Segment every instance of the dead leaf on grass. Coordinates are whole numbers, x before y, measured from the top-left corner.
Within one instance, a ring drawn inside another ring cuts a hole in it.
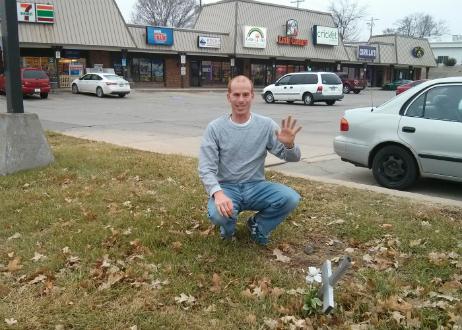
[[[291,259],[288,257],[283,255],[281,250],[280,250],[277,248],[273,250],[273,255],[277,256],[276,257],[276,261],[280,261],[285,263],[290,261]]]
[[[6,271],[9,272],[13,272],[18,270],[22,268],[24,266],[19,264],[20,262],[20,258],[18,257],[13,260],[9,262],[6,268]]]
[[[378,226],[384,229],[392,229],[393,227],[393,225],[389,224],[385,224]]]
[[[20,233],[16,233],[10,237],[7,238],[7,240],[9,240],[16,239],[21,237],[21,234]]]
[[[178,252],[181,252],[182,248],[182,243],[178,241],[177,242],[173,242],[172,245],[173,249]]]
[[[343,224],[345,221],[341,219],[340,219],[333,221],[327,224],[328,226],[336,224]]]
[[[252,314],[249,314],[245,319],[246,323],[251,324],[256,324],[257,318],[256,320],[256,316]]]
[[[110,274],[106,283],[101,284],[98,290],[104,290],[109,288],[116,283],[123,279],[125,275],[122,273],[117,273],[113,274]]]
[[[40,260],[46,259],[46,256],[36,252],[34,254],[36,255],[32,258],[30,259],[36,262]]]

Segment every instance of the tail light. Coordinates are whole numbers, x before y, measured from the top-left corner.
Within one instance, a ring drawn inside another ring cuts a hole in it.
[[[318,86],[316,93],[322,93],[322,89],[323,90],[322,86]]]
[[[349,126],[348,121],[344,118],[342,118],[341,121],[340,126],[340,130],[343,131],[349,131]]]
[[[108,86],[113,85],[117,85],[117,83],[113,82],[106,82],[107,87]]]

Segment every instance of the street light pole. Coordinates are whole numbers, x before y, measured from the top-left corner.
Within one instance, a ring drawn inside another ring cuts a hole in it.
[[[24,113],[24,109],[22,91],[20,64],[19,39],[18,30],[17,7],[16,0],[0,0],[0,8],[2,8],[1,18],[2,36],[5,82],[5,84],[7,103],[7,113]]]
[[[366,24],[370,26],[370,37],[372,37],[373,26],[375,25],[374,21],[376,20],[380,20],[378,19],[374,19],[372,16],[371,19],[369,23]]]

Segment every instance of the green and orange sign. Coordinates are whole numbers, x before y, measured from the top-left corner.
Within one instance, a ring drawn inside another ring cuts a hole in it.
[[[32,3],[18,2],[17,4],[18,22],[28,22],[45,23],[54,24],[54,6],[49,4],[38,4]]]

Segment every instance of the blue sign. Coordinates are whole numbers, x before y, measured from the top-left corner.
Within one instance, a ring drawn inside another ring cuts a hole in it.
[[[147,44],[164,45],[173,45],[173,29],[169,28],[151,27],[147,26],[149,27],[146,27],[146,39]]]
[[[63,52],[62,57],[67,58],[80,58],[80,52],[79,50],[65,49],[61,52]]]
[[[369,46],[365,46],[359,45],[358,48],[358,53],[357,57],[358,59],[362,59],[375,60],[376,58],[376,47]]]
[[[414,57],[421,58],[424,54],[424,49],[421,47],[415,47],[414,49],[413,47],[412,53]]]
[[[122,59],[122,66],[126,66],[126,59]]]

